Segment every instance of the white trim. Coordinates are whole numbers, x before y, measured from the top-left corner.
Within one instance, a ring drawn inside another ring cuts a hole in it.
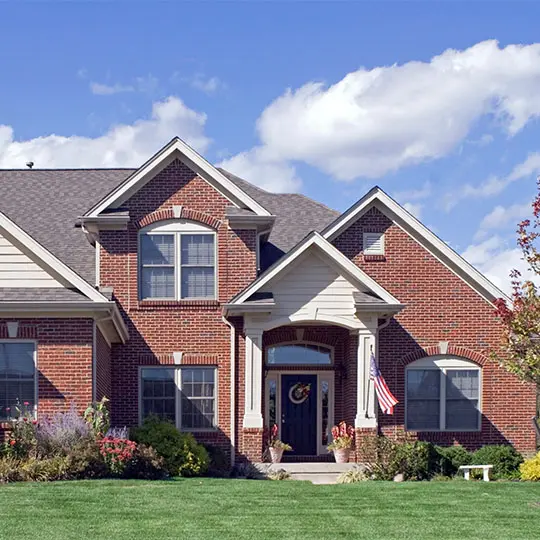
[[[174,383],[176,388],[175,395],[175,425],[179,431],[193,433],[214,433],[219,430],[219,414],[218,369],[216,365],[212,364],[208,365],[194,364],[174,365],[176,364],[162,364],[158,365],[138,365],[138,413],[139,425],[143,423],[142,390],[142,371],[145,369],[159,369],[172,370],[174,373]],[[202,369],[213,370],[214,374],[214,395],[212,399],[214,400],[214,415],[212,428],[184,428],[181,424],[182,413],[181,406],[181,394],[182,390],[181,377],[181,372],[188,369]]]
[[[385,251],[385,234],[382,232],[363,232],[363,239],[362,250],[364,255],[384,255]],[[377,236],[377,242],[379,242],[380,247],[375,246],[367,247],[369,237],[374,237]]]
[[[287,366],[314,368],[321,366],[334,366],[334,357],[335,347],[333,346],[314,341],[307,341],[300,339],[298,340],[279,342],[265,347],[264,354],[264,365],[266,369],[270,368],[271,369]],[[296,364],[278,363],[272,364],[268,363],[268,350],[272,348],[277,348],[287,346],[301,346],[304,345],[314,345],[328,350],[330,354],[330,363],[326,364]]]
[[[405,414],[404,423],[406,431],[419,432],[453,432],[457,433],[466,432],[481,432],[483,401],[483,372],[482,367],[470,360],[457,357],[444,357],[438,356],[422,358],[407,365],[405,371]],[[478,371],[478,420],[477,427],[472,429],[446,429],[446,373],[449,371],[459,371],[457,370]],[[415,370],[431,370],[439,372],[440,382],[439,409],[439,429],[427,429],[409,428],[407,415],[408,405],[407,377],[409,371]]]
[[[246,289],[231,302],[232,305],[241,304],[246,300],[254,293],[283,271],[311,247],[316,246],[320,249],[330,258],[345,272],[356,281],[360,284],[365,286],[382,299],[389,304],[400,305],[399,301],[357,266],[317,232],[313,232],[302,241],[277,262],[267,270]]]
[[[510,300],[506,295],[475,268],[470,264],[382,190],[377,186],[372,189],[354,205],[340,216],[321,233],[330,242],[345,230],[374,205],[389,217],[399,226],[443,264],[475,290],[491,304],[496,298],[503,298],[510,304]]]
[[[49,269],[53,277],[59,276],[66,282],[82,292],[82,293],[95,302],[106,302],[109,300],[100,293],[70,268],[51,253],[12,221],[4,214],[0,211],[0,230],[4,233],[8,235],[8,239],[14,239],[25,247],[44,265]]]
[[[98,239],[96,239],[94,249],[95,247],[95,278],[94,283],[95,281],[95,286],[99,288],[100,284],[100,278],[101,256],[100,252],[101,248],[101,245]]]
[[[265,424],[269,427],[269,388],[271,379],[276,382],[276,423],[278,427],[278,438],[281,438],[282,416],[281,390],[282,386],[281,382],[284,375],[315,375],[317,380],[317,404],[316,411],[317,420],[316,438],[317,436],[316,445],[317,455],[324,455],[328,454],[326,446],[322,444],[322,381],[327,378],[329,384],[328,395],[329,400],[328,409],[328,443],[331,443],[331,428],[334,424],[335,386],[335,372],[332,370],[320,371],[322,370],[286,370],[272,369],[267,371],[265,382],[265,409],[264,413]]]
[[[92,325],[92,379],[91,398],[92,402],[96,401],[97,371],[97,325],[95,319]]]
[[[245,207],[262,216],[267,216],[271,215],[268,211],[213,166],[199,154],[179,138],[175,137],[110,194],[86,213],[84,217],[96,217],[107,208],[117,206],[135,193],[151,179],[165,165],[169,164],[176,157],[188,166],[219,191],[234,204],[239,207]]]
[[[34,364],[34,418],[38,418],[37,417],[39,398],[39,380],[38,357],[38,341],[34,339],[1,339],[0,344],[27,343],[32,343],[34,347],[34,352],[33,356]],[[0,417],[2,422],[5,422],[4,417]]]

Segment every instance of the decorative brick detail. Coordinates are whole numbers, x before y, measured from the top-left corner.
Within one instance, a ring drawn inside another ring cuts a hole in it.
[[[222,224],[222,220],[200,211],[182,207],[181,208],[179,215],[175,215],[174,209],[172,207],[162,209],[147,215],[135,223],[135,227],[139,229],[160,221],[174,219],[184,219],[199,222],[217,230]]]
[[[181,364],[175,364],[174,357],[172,353],[170,354],[160,354],[152,355],[154,354],[138,355],[138,364],[142,366],[155,365],[175,365],[179,366],[188,365],[213,365],[217,366],[223,363],[223,359],[217,354],[183,354]]]
[[[33,324],[26,321],[19,321],[18,333],[17,334],[17,339],[36,339],[37,335],[37,327]],[[7,321],[2,321],[0,324],[0,339],[10,339],[8,334]]]
[[[451,356],[458,356],[472,361],[484,367],[490,360],[480,352],[461,346],[455,346],[449,343],[446,355]],[[417,350],[409,352],[396,362],[398,365],[405,366],[416,360],[427,357],[441,355],[439,345],[432,345],[425,348],[420,348]]]

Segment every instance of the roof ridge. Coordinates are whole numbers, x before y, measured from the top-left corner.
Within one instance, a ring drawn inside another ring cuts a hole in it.
[[[0,168],[0,172],[32,172],[55,171],[116,171],[135,170],[138,168],[134,167],[101,167],[89,168],[82,167],[80,168],[19,168]]]

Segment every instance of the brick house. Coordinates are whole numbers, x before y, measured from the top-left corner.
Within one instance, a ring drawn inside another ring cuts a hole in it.
[[[135,425],[151,412],[167,418],[202,441],[220,446],[232,459],[260,460],[264,449],[263,428],[276,423],[282,439],[293,445],[296,459],[314,459],[325,454],[332,424],[343,419],[356,427],[357,439],[376,432],[474,448],[486,443],[511,443],[526,454],[535,451],[535,389],[517,380],[489,359],[489,352],[500,345],[501,330],[492,302],[504,294],[379,188],[374,188],[342,214],[299,194],[272,194],[213,166],[179,139],[174,139],[138,169],[2,170],[0,179],[0,430],[17,401],[30,403],[40,416],[109,396],[113,425]],[[369,372],[372,351],[392,392],[400,400],[393,415],[382,415],[377,405]]]

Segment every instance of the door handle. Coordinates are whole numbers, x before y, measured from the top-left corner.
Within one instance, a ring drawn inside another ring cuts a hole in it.
[[[282,418],[281,420],[282,424],[285,424],[285,415],[286,414],[282,413]]]

